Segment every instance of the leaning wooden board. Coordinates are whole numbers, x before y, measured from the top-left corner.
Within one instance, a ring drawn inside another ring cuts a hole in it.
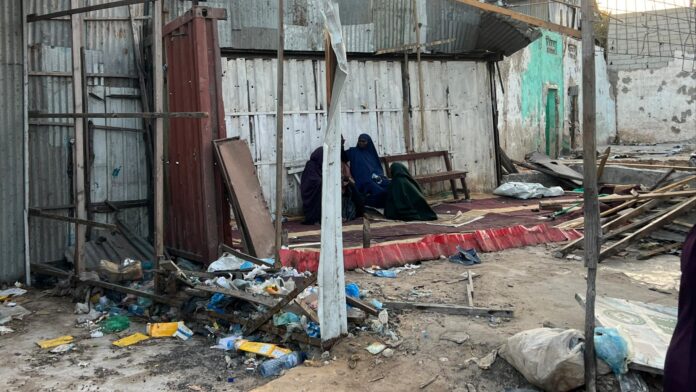
[[[239,227],[243,232],[243,237],[249,240],[245,242],[248,253],[259,258],[268,258],[274,256],[275,232],[270,213],[263,194],[250,151],[246,141],[235,138],[214,140],[215,150],[231,200]]]

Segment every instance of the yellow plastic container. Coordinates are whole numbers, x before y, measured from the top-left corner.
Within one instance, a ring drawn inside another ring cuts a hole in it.
[[[179,326],[181,322],[167,322],[165,323],[148,323],[146,329],[147,334],[151,337],[172,337],[176,333]]]
[[[71,336],[62,336],[57,338],[53,339],[38,341],[37,343],[40,347],[44,349],[56,347],[65,344],[70,343],[75,339]]]
[[[148,336],[141,333],[134,333],[134,334],[113,342],[113,345],[120,347],[126,347],[137,343],[146,340],[150,338]]]
[[[235,342],[235,348],[238,350],[253,353],[264,356],[272,358],[277,358],[292,352],[292,350],[286,349],[278,346],[274,344],[267,343],[251,342],[244,339],[240,339]]]

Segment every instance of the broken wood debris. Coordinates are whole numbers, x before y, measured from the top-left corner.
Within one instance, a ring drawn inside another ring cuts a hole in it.
[[[391,308],[399,310],[421,310],[454,315],[481,316],[492,316],[504,318],[512,318],[514,314],[513,309],[501,309],[478,307],[467,306],[451,304],[421,303],[413,302],[385,302],[384,305],[387,308]]]

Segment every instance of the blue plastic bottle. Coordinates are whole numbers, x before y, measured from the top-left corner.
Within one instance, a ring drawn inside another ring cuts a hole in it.
[[[265,378],[279,375],[284,369],[290,369],[300,364],[304,361],[304,357],[302,353],[298,352],[292,352],[281,357],[265,361],[259,366],[258,370],[261,376]]]

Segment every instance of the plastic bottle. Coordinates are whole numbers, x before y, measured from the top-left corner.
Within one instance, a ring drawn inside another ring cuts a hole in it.
[[[265,378],[279,375],[283,370],[292,368],[300,364],[304,361],[304,357],[302,353],[298,352],[293,352],[275,359],[271,359],[264,362],[257,368],[261,376]]]
[[[136,304],[132,304],[128,306],[128,312],[132,314],[137,316],[141,316],[145,314],[145,309],[142,307]]]

